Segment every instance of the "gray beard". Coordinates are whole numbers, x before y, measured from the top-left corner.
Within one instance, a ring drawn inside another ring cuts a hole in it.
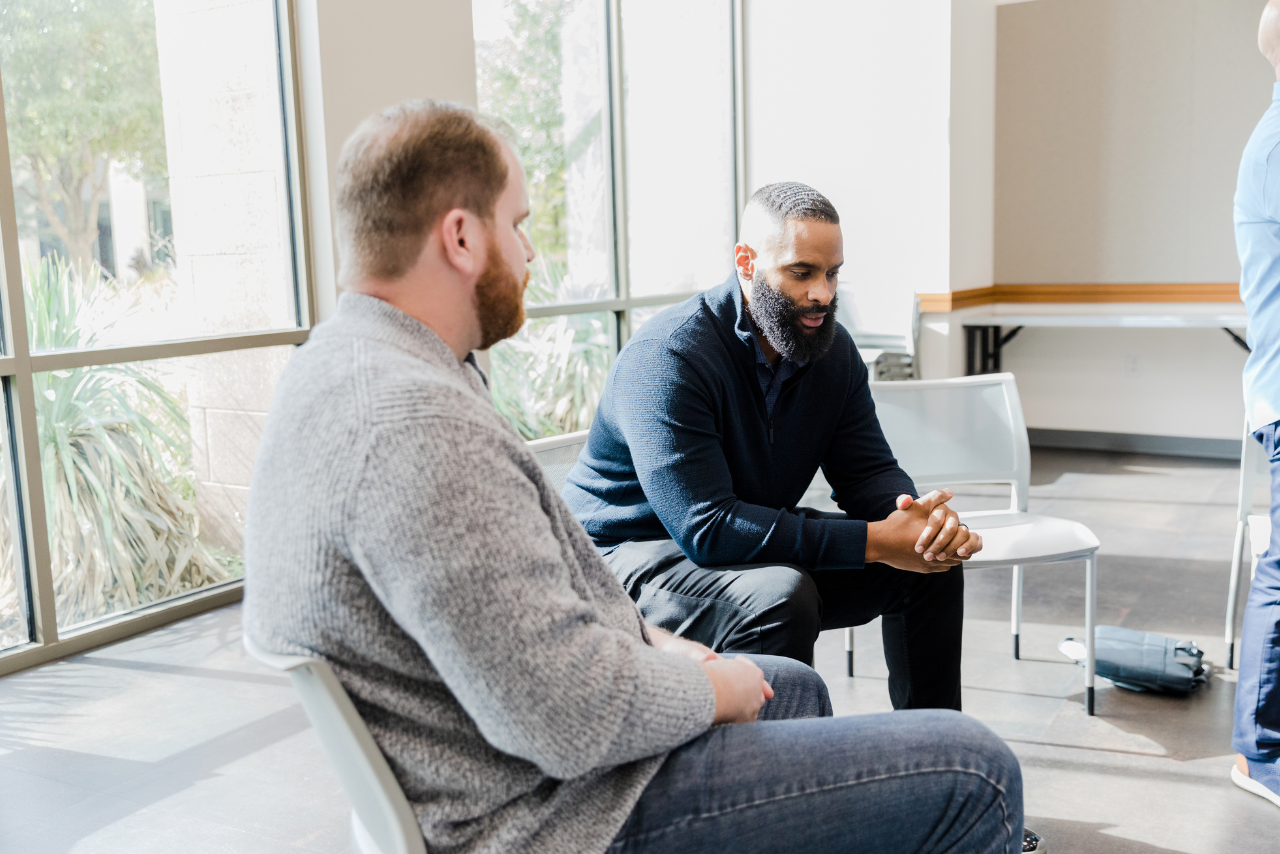
[[[758,271],[752,282],[751,301],[748,309],[753,323],[773,348],[785,358],[798,363],[806,363],[822,358],[830,348],[834,340],[836,324],[835,314],[838,296],[824,309],[827,313],[822,326],[812,330],[803,326],[799,319],[802,314],[813,311],[811,307],[802,307],[779,290],[773,289]]]

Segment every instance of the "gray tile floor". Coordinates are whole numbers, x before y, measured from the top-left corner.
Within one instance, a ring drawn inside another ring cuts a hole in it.
[[[287,681],[249,661],[240,648],[239,607],[230,607],[62,662],[0,679],[0,852],[176,852],[348,852],[345,800]],[[1022,662],[1009,653],[1009,572],[973,572],[967,576],[964,678],[966,709],[1007,739],[1023,762],[1029,823],[1048,837],[1055,852],[1274,852],[1280,848],[1280,811],[1229,784],[1232,678],[1219,672],[1208,689],[1187,699],[1156,697],[1100,686],[1097,718],[1083,714],[1083,672],[1056,653],[1057,640],[1082,629],[1083,567],[1070,565],[1027,570]],[[1191,637],[1220,665],[1225,655],[1221,633],[1237,480],[1232,464],[1167,458],[1040,451],[1035,453],[1031,510],[1073,518],[1092,526],[1101,541],[1099,621]],[[889,710],[878,626],[857,629],[857,676],[845,678],[842,633],[827,633],[820,639],[817,666],[832,689],[838,715]],[[974,489],[958,497],[961,507],[998,506],[993,491]]]

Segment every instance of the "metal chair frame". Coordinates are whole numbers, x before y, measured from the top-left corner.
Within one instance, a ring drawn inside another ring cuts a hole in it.
[[[1227,602],[1224,637],[1227,653],[1226,668],[1235,669],[1237,602],[1245,552],[1247,548],[1251,556],[1251,577],[1255,573],[1258,560],[1265,551],[1270,535],[1270,516],[1254,513],[1253,493],[1258,483],[1269,477],[1269,462],[1261,445],[1254,438],[1246,419],[1243,434],[1235,536]]]
[[[371,734],[328,663],[317,657],[272,653],[262,648],[246,634],[243,638],[243,646],[253,658],[274,669],[287,673],[352,805],[351,828],[354,850],[359,854],[427,854],[422,831],[404,794]]]
[[[908,470],[920,492],[934,488],[968,485],[1010,485],[1011,497],[1009,511],[980,511],[961,514],[961,518],[981,534],[983,517],[1028,513],[1030,470],[1030,450],[1028,434],[1014,376],[1008,372],[949,379],[884,383],[870,383],[873,400],[878,396],[912,390],[925,391],[1000,385],[1005,406],[999,413],[1012,441],[1007,450],[1012,465],[1003,470],[939,472],[922,473]],[[1020,635],[1022,619],[1023,579],[1025,566],[1054,564],[1081,560],[1085,561],[1086,705],[1087,714],[1094,715],[1095,677],[1095,636],[1097,572],[1097,544],[1088,547],[1011,562],[991,562],[973,558],[965,567],[973,570],[1008,566],[1012,568],[1011,612],[1010,621],[1014,659],[1020,659]],[[854,673],[854,631],[849,627],[845,637],[847,672],[851,678]],[[886,435],[892,447],[894,436]]]

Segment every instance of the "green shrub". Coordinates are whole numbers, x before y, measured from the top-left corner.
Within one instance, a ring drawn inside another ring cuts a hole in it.
[[[241,568],[231,560],[225,568],[199,540],[199,520],[192,498],[190,431],[183,403],[165,388],[155,365],[132,363],[37,373],[34,378],[42,477],[56,607],[60,626],[74,625],[238,576]],[[114,284],[93,264],[81,278],[65,260],[54,255],[25,268],[28,327],[32,350],[89,349],[113,323],[105,307],[105,298],[114,294]],[[4,587],[0,587],[0,640],[20,627],[14,617],[5,624]],[[12,550],[9,512],[2,513],[0,539]],[[10,487],[0,489],[7,505]]]

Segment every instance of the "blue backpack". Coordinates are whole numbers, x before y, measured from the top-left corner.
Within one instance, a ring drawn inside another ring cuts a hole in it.
[[[1097,675],[1107,678],[1116,685],[1130,690],[1185,694],[1194,691],[1208,680],[1212,668],[1203,663],[1203,653],[1193,641],[1177,641],[1160,635],[1112,626],[1099,625],[1095,629],[1095,662]],[[1058,647],[1064,654],[1083,665],[1086,655],[1084,642],[1075,638],[1065,638]]]

